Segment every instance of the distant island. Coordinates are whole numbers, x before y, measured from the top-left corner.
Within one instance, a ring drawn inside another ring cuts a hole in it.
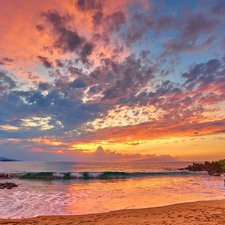
[[[8,158],[4,157],[0,157],[0,162],[14,162],[18,161],[17,162],[21,160],[17,160]]]
[[[221,174],[225,173],[225,159],[222,159],[218,161],[213,161],[211,162],[205,161],[205,163],[194,163],[193,161],[193,165],[189,165],[188,167],[182,168],[179,170],[197,171],[207,171],[209,175],[214,176],[221,176]]]

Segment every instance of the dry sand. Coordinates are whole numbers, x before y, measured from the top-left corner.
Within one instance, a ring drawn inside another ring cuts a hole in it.
[[[13,220],[9,219],[0,219],[0,224],[82,224],[82,225],[86,224],[90,225],[92,224],[101,225],[122,224],[120,225],[133,224],[172,224],[170,225],[179,224],[189,224],[193,225],[208,224],[212,225],[215,224],[225,224],[225,200],[217,200],[213,201],[201,201],[197,202],[176,204],[168,206],[159,207],[142,209],[121,210],[104,213],[84,215],[70,216],[39,216],[34,218]]]

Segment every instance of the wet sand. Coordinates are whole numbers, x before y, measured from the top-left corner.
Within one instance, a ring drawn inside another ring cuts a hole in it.
[[[125,225],[140,224],[146,225],[155,224],[172,224],[170,225],[179,224],[190,224],[194,225],[207,224],[214,225],[221,224],[225,224],[225,200],[216,200],[214,201],[203,201],[187,203],[176,204],[167,206],[151,208],[141,209],[122,210],[105,213],[93,214],[86,215],[66,216],[39,216],[34,218],[24,219],[0,219],[0,224],[54,224],[52,225],[61,224],[85,224],[92,225],[90,224],[102,225],[121,224]]]

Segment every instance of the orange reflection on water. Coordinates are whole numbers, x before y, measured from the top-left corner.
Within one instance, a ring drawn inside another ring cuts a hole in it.
[[[89,181],[77,183],[71,183],[66,190],[67,194],[71,195],[75,193],[75,202],[66,206],[65,209],[64,214],[82,214],[104,212],[122,209],[142,208],[153,207],[177,203],[201,200],[221,198],[222,194],[219,189],[214,191],[202,177],[194,178],[196,181],[191,177],[150,177],[152,178],[137,179],[94,181]],[[206,178],[213,182],[218,182],[218,178]],[[204,193],[201,191],[204,190]]]

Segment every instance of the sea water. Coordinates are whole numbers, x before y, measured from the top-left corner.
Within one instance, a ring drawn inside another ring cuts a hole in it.
[[[19,186],[12,189],[6,189],[0,190],[0,218],[25,218],[34,217],[40,215],[73,215],[105,212],[122,209],[128,209],[152,207],[192,201],[225,199],[224,177],[218,177],[206,175],[208,174],[178,170],[192,163],[188,162],[0,162],[0,173],[8,174],[12,180],[4,180],[0,182],[15,182]]]

